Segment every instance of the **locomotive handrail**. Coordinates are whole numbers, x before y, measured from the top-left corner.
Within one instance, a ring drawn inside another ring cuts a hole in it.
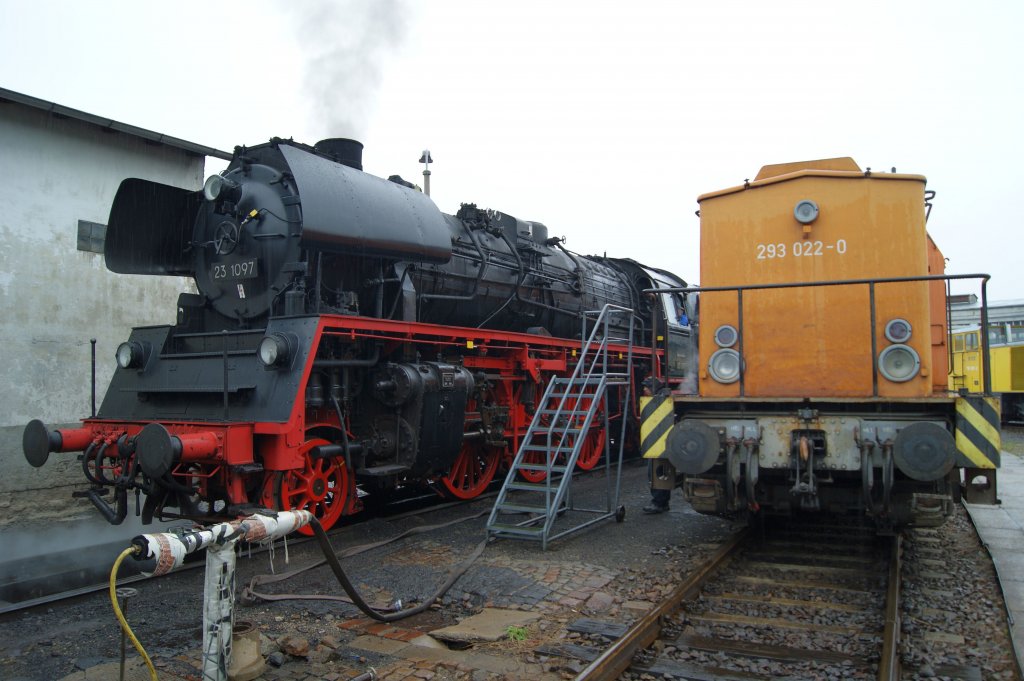
[[[929,275],[909,277],[895,277],[840,280],[827,280],[812,282],[798,282],[767,284],[754,284],[738,286],[690,287],[674,287],[651,289],[645,289],[642,293],[700,293],[737,291],[738,316],[737,343],[741,360],[739,364],[739,384],[740,398],[745,396],[744,376],[745,372],[743,346],[744,339],[743,328],[743,291],[794,288],[807,288],[852,285],[867,285],[869,289],[871,327],[873,396],[878,396],[878,381],[875,298],[875,285],[880,284],[925,281],[945,281],[973,279],[981,279],[981,334],[982,351],[985,358],[983,373],[983,385],[986,396],[991,394],[991,384],[988,330],[987,284],[992,275],[980,273],[954,275]]]

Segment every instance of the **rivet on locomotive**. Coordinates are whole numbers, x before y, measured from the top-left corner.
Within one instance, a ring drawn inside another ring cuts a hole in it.
[[[118,366],[97,413],[75,429],[51,430],[36,419],[26,427],[22,444],[29,463],[42,467],[51,452],[79,452],[89,489],[82,492],[112,524],[126,518],[133,493],[144,523],[156,517],[214,518],[249,513],[255,507],[311,510],[326,528],[361,508],[360,494],[388,495],[396,486],[423,484],[460,499],[479,495],[514,454],[550,376],[571,374],[583,327],[582,315],[610,303],[631,309],[640,317],[635,380],[654,372],[676,381],[691,347],[684,294],[643,295],[642,290],[686,287],[680,277],[627,260],[573,254],[542,225],[464,203],[455,216],[442,213],[429,198],[396,175],[386,181],[361,171],[362,144],[337,138],[310,146],[275,138],[266,144],[237,148],[230,166],[195,192],[139,179],[124,180],[112,204],[104,251],[107,268],[121,274],[192,276],[198,292],[179,295],[176,324],[136,328],[115,353]],[[606,435],[598,425],[577,465],[591,469],[601,457]],[[635,417],[635,407],[608,399],[608,421]]]
[[[858,513],[873,518],[882,532],[909,525],[927,526],[942,523],[963,491],[974,501],[993,503],[1000,448],[998,404],[989,386],[978,396],[948,391],[949,347],[946,286],[950,279],[979,280],[984,301],[987,275],[944,275],[945,260],[925,230],[933,192],[926,192],[924,176],[862,171],[851,158],[841,158],[764,167],[753,182],[700,196],[701,254],[698,394],[672,396],[675,410],[661,410],[673,423],[660,440],[648,442],[644,455],[680,474],[683,493],[697,511],[716,514]]]

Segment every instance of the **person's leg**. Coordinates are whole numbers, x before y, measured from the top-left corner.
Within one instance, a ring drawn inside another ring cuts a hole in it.
[[[675,471],[671,464],[664,460],[652,460],[650,464],[651,478],[651,503],[642,509],[644,513],[652,514],[665,512],[669,510],[671,492],[675,485]]]

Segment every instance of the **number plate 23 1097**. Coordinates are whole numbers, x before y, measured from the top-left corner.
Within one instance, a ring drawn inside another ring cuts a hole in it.
[[[217,263],[211,266],[211,275],[214,280],[239,280],[256,278],[258,275],[258,259],[255,258],[251,259],[233,262]]]

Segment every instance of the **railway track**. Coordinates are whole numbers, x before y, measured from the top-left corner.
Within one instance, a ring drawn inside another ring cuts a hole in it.
[[[674,590],[672,594],[627,631],[576,678],[582,681],[618,678],[624,672],[690,679],[844,678],[893,680],[901,678],[899,662],[901,546],[899,537],[876,538],[870,529],[852,525],[792,524],[760,538],[748,530],[731,538]]]

